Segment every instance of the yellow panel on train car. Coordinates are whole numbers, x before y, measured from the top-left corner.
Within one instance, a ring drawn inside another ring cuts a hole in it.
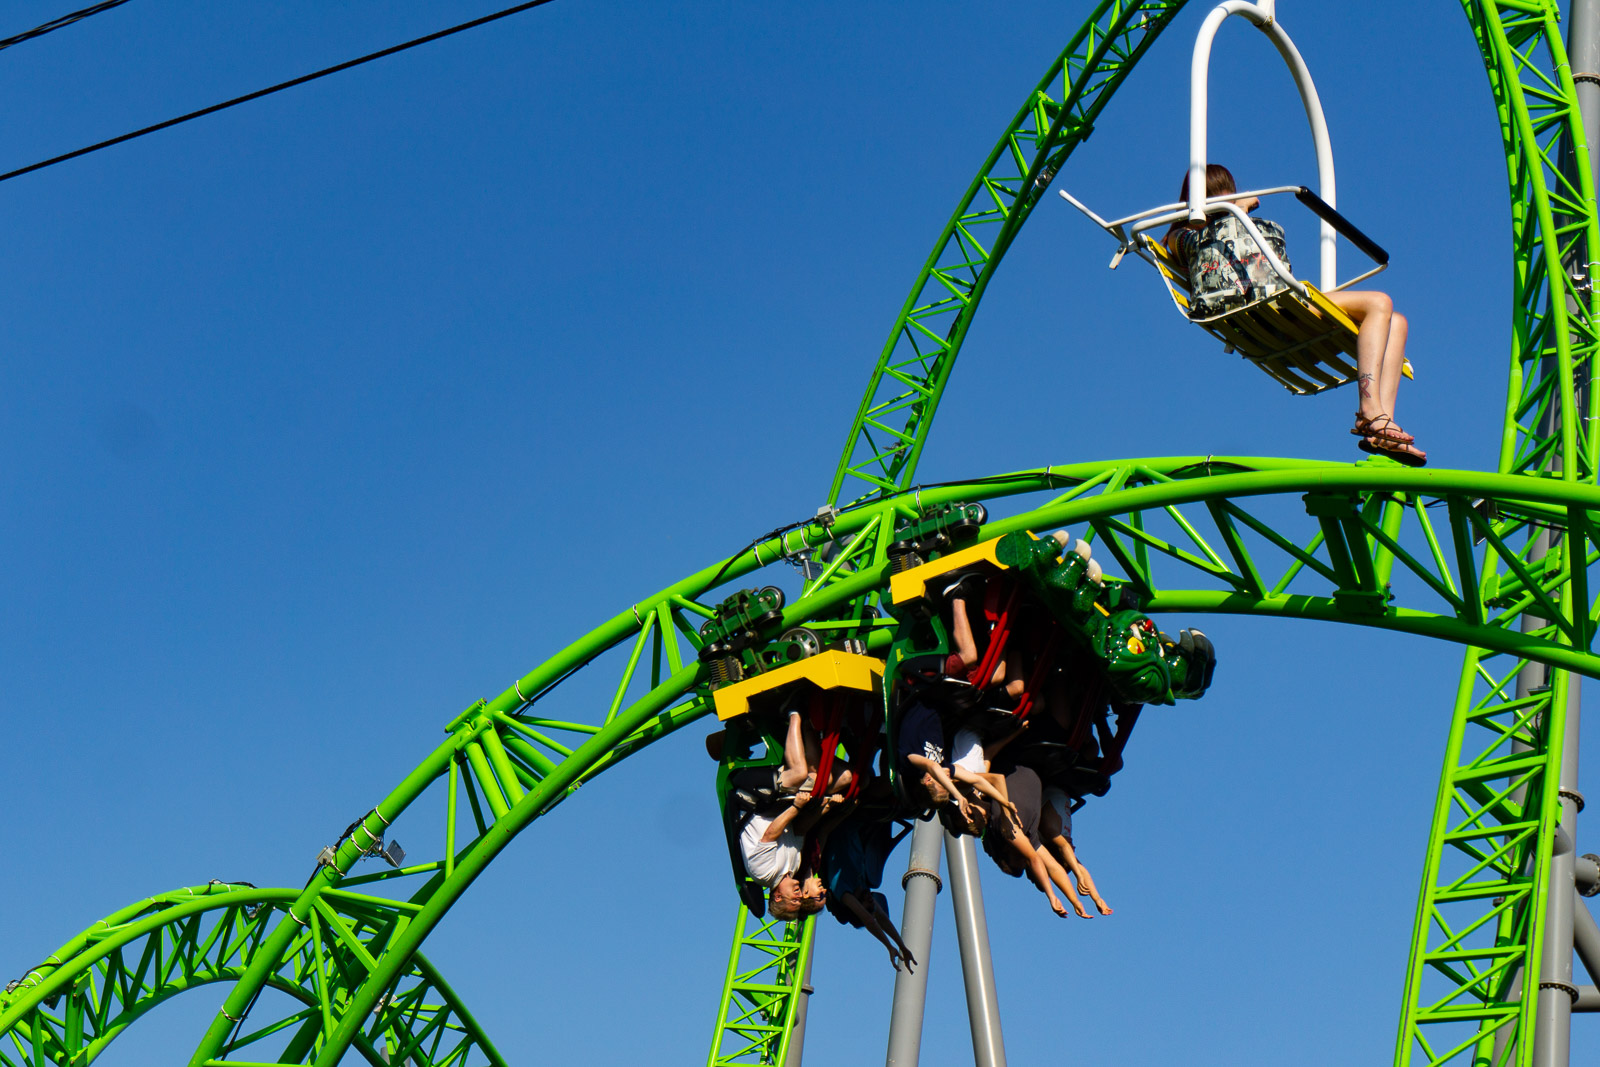
[[[872,693],[878,692],[885,662],[872,657],[833,650],[827,650],[815,655],[716,690],[713,697],[718,720],[726,720],[748,713],[752,698],[804,679],[824,690],[846,688]]]
[[[899,604],[925,596],[927,583],[938,576],[982,562],[987,562],[1000,571],[1008,568],[996,559],[995,552],[1000,538],[996,537],[943,556],[933,561],[891,576],[890,585],[891,603]]]

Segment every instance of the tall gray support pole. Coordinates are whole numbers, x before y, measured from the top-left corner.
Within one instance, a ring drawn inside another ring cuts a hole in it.
[[[1568,1067],[1570,1059],[1570,1036],[1572,1008],[1578,992],[1573,979],[1574,925],[1577,900],[1574,872],[1577,803],[1575,790],[1578,765],[1578,727],[1580,706],[1578,678],[1571,678],[1568,692],[1560,777],[1561,828],[1548,868],[1548,889],[1541,960],[1539,997],[1534,1039],[1534,1067]]]
[[[1595,0],[1572,0],[1569,20],[1567,50],[1571,70],[1573,74],[1582,123],[1592,169],[1600,179],[1600,3]]]
[[[1577,954],[1588,973],[1591,984],[1600,983],[1600,927],[1581,898],[1574,902],[1574,941]]]
[[[813,991],[811,984],[812,965],[817,946],[817,940],[814,931],[810,949],[807,955],[800,987],[800,992],[783,1067],[802,1067],[802,1063],[809,999]]]
[[[974,837],[945,833],[945,846],[974,1054],[975,1067],[1005,1067],[1006,1060]]]
[[[942,827],[936,819],[918,820],[912,835],[910,863],[903,881],[905,900],[901,929],[903,939],[919,963],[913,972],[903,969],[897,974],[894,990],[886,1064],[890,1067],[916,1067],[919,1055],[936,899],[942,884],[939,876]]]

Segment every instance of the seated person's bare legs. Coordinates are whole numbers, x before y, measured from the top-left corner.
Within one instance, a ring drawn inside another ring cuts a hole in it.
[[[1114,911],[1100,895],[1089,871],[1078,859],[1070,842],[1062,839],[1065,847],[1063,860],[1072,872],[1078,884],[1080,894],[1089,896],[1102,916],[1110,916]]]
[[[908,972],[914,968],[917,961],[905,945],[898,930],[885,912],[877,906],[877,901],[869,896],[865,904],[854,892],[844,892],[839,899],[865,928],[875,936],[887,949],[894,968],[899,971],[904,963]]]
[[[1029,841],[1019,833],[1013,840],[1013,844],[1022,855],[1027,865],[1025,869],[1030,880],[1046,895],[1051,908],[1059,917],[1067,916],[1067,911],[1053,890],[1051,876],[1047,863],[1048,853],[1042,849],[1034,849]],[[1075,909],[1080,908],[1075,899],[1069,894]]]
[[[1404,316],[1394,312],[1391,298],[1385,293],[1369,291],[1346,291],[1326,294],[1329,300],[1348,314],[1357,325],[1358,415],[1362,422],[1378,420],[1368,440],[1391,451],[1402,451],[1425,458],[1425,454],[1414,446],[1412,436],[1403,431],[1394,419],[1396,399],[1405,358],[1408,323]],[[1387,423],[1379,417],[1389,415]]]
[[[1037,850],[1041,857],[1051,879],[1062,891],[1076,916],[1080,918],[1089,918],[1088,913],[1077,898],[1077,894],[1068,871],[1058,862],[1047,844]]]
[[[879,926],[890,936],[898,947],[900,954],[906,965],[908,970],[915,967],[918,962],[904,942],[900,933],[885,910],[880,905],[878,899],[872,898],[872,913]]]

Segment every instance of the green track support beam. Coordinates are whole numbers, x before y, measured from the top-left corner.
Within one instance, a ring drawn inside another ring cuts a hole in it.
[[[746,1064],[783,1065],[786,1060],[815,929],[814,916],[798,922],[754,918],[742,904],[738,910],[733,944],[707,1067],[732,1067]]]
[[[150,1011],[193,989],[238,981],[264,944],[264,936],[299,894],[291,889],[265,889],[216,882],[158,895],[100,921],[0,993],[0,1064],[7,1066],[92,1063],[115,1038]],[[335,892],[303,928],[267,985],[291,998],[299,1009],[258,1026],[240,1026],[225,1046],[228,1053],[245,1048],[258,1055],[259,1043],[276,1037],[284,1046],[284,1063],[314,1051],[327,1021],[348,999],[349,979],[371,964],[365,945],[398,911],[391,902],[358,894]],[[505,1067],[505,1061],[446,982],[419,953],[385,1005],[352,1042],[368,1064],[410,1062],[416,1067]]]

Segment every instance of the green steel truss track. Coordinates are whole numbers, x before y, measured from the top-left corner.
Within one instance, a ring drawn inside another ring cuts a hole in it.
[[[215,882],[152,897],[98,922],[14,983],[0,1003],[10,1021],[0,1051],[0,1065],[15,1067],[38,1063],[91,1064],[119,1034],[150,1010],[191,989],[238,980],[298,892]],[[373,963],[367,946],[375,932],[392,922],[398,907],[392,902],[337,889],[326,894],[267,981],[267,987],[287,996],[294,1009],[258,1027],[240,1027],[227,1044],[229,1054],[278,1036],[293,1063],[300,1055],[315,1054],[327,1020],[341,1010],[350,990]],[[461,1067],[505,1067],[505,1062],[458,998],[423,956],[417,954],[394,991],[352,1042],[367,1064],[412,1063]]]
[[[1380,460],[1357,465],[1249,458],[1188,457],[1071,465],[904,493],[842,512],[829,530],[815,523],[803,531],[813,544],[832,539],[853,545],[860,569],[847,580],[823,585],[785,607],[785,625],[825,621],[887,583],[886,549],[896,517],[945,501],[1040,495],[1026,512],[990,523],[987,534],[1068,526],[1094,539],[1149,596],[1151,611],[1212,611],[1336,620],[1459,642],[1481,650],[1483,668],[1499,677],[1525,659],[1600,678],[1600,656],[1593,647],[1597,621],[1583,570],[1534,569],[1518,543],[1530,529],[1556,528],[1584,547],[1586,563],[1599,559],[1600,489],[1575,482],[1446,470],[1411,471]],[[270,899],[241,937],[250,948],[211,965],[205,935],[171,936],[162,958],[184,957],[183,968],[231,985],[221,1011],[190,1062],[337,1063],[348,1047],[374,1042],[373,1012],[385,1012],[423,980],[440,989],[416,956],[422,940],[500,850],[560,800],[622,759],[707,713],[692,623],[716,599],[712,584],[741,585],[797,547],[799,532],[767,541],[633,604],[492,699],[474,704],[446,725],[446,740],[348,834],[304,890],[250,891],[236,900]],[[19,1048],[17,1063],[67,1063],[66,1021],[46,1022],[49,1001],[80,987],[111,943],[95,928],[29,971],[23,983],[0,998],[0,1034]],[[415,851],[435,857],[405,868],[342,877],[413,804],[425,799],[445,809],[442,837]],[[615,697],[585,720],[545,710],[562,697],[553,687],[566,673],[589,662],[616,672]],[[119,939],[133,938],[139,923],[181,930],[142,905],[106,921]],[[316,953],[348,950],[325,999],[315,991]],[[1583,612],[1551,611],[1550,589],[1583,589]],[[1532,605],[1554,619],[1546,630],[1523,633],[1517,624],[1522,610]],[[305,990],[286,1015],[282,998],[257,998],[263,988]],[[729,1015],[727,1002],[718,1028],[736,1032],[755,1018]],[[422,1049],[409,1055],[415,1065],[456,1063]],[[270,1060],[235,1056],[245,1037]],[[1513,823],[1523,815],[1504,799],[1496,810]],[[793,1005],[767,1004],[767,1014],[787,1020]],[[891,636],[885,625],[868,642],[883,648]],[[476,1035],[472,1047],[494,1062],[488,1043]],[[214,927],[232,931],[240,920],[220,917]],[[97,1022],[94,1039],[121,1031]],[[740,967],[750,985],[760,985],[756,972]]]
[[[1432,827],[1396,1060],[1528,1062],[1546,865],[1558,816],[1554,785],[1569,673],[1600,677],[1590,567],[1599,556],[1593,395],[1595,202],[1552,0],[1465,4],[1498,108],[1512,189],[1514,274],[1511,367],[1499,473],[1402,469],[1380,461],[1351,465],[1275,459],[1198,457],[1076,464],[919,491],[909,487],[940,396],[991,273],[1046,186],[1152,40],[1183,4],[1101,2],[1002,137],[921,272],[873,374],[828,499],[857,501],[826,523],[805,524],[629,606],[494,697],[473,704],[445,725],[445,740],[346,834],[302,891],[206,887],[141,902],[80,935],[0,994],[0,1046],[8,1064],[86,1064],[142,1013],[194,984],[218,984],[229,991],[190,1064],[311,1063],[331,1067],[352,1047],[370,1062],[409,1061],[417,1067],[500,1062],[491,1045],[417,950],[446,912],[513,837],[610,766],[706,714],[695,628],[721,589],[797,555],[827,560],[827,572],[784,610],[786,624],[826,625],[882,588],[895,520],[938,502],[1043,494],[1024,513],[989,524],[988,534],[1072,525],[1145,591],[1151,611],[1228,612],[1338,621],[1458,642],[1468,648]],[[743,915],[718,1020],[714,1062],[777,1062],[789,1031],[805,943],[799,929],[746,926]],[[347,876],[414,802],[442,804],[445,828],[425,861],[402,869]],[[563,711],[559,682],[582,667],[616,672],[608,707]],[[1549,685],[1517,697],[1516,678],[1547,668]],[[1579,161],[1570,172],[1559,167],[1563,143]],[[868,644],[888,645],[887,619]]]
[[[1133,67],[1186,0],[1102,0],[1019,109],[962,198],[917,277],[874,368],[828,494],[828,504],[901,489],[910,485],[937,407],[981,297],[1002,257],[1067,157],[1092,133],[1096,118]]]
[[[1506,154],[1512,218],[1514,277],[1511,354],[1506,408],[1498,470],[1509,474],[1559,470],[1563,477],[1595,482],[1597,440],[1588,417],[1596,415],[1594,392],[1576,388],[1592,380],[1596,350],[1599,346],[1592,285],[1596,244],[1595,197],[1571,74],[1562,42],[1556,5],[1550,1],[1492,3],[1470,0],[1464,5],[1488,73]],[[1569,143],[1581,162],[1564,167],[1560,156]]]

